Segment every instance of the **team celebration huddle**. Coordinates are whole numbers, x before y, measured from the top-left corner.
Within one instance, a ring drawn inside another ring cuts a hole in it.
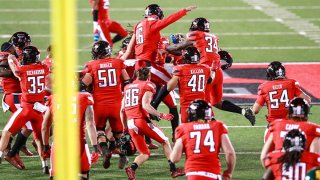
[[[197,10],[197,6],[190,6],[166,15],[158,4],[150,4],[145,9],[143,18],[134,25],[133,29],[127,30],[119,23],[109,18],[109,0],[91,0],[93,23],[93,44],[91,48],[92,59],[88,59],[83,68],[77,72],[76,82],[70,86],[79,87],[76,99],[78,106],[77,115],[79,126],[79,178],[84,180],[91,179],[91,175],[96,173],[94,167],[104,169],[106,180],[111,166],[117,166],[118,172],[126,175],[129,180],[152,178],[137,173],[146,167],[142,164],[153,160],[155,149],[162,149],[161,160],[168,165],[156,168],[166,169],[168,179],[182,176],[189,180],[228,180],[233,178],[237,157],[233,142],[229,137],[223,113],[235,113],[238,123],[247,126],[256,126],[256,116],[266,104],[267,108],[266,120],[268,124],[265,130],[262,149],[260,154],[261,166],[266,170],[261,178],[266,180],[277,179],[295,180],[312,179],[320,179],[320,173],[315,168],[320,167],[320,126],[309,121],[311,98],[300,86],[298,80],[287,78],[285,65],[279,61],[268,62],[264,71],[265,81],[258,86],[255,104],[245,107],[240,107],[230,100],[224,100],[223,94],[224,71],[230,70],[234,61],[230,51],[219,46],[219,38],[212,31],[208,17],[198,17],[189,22],[190,27],[183,32],[174,32],[168,38],[159,32]],[[53,136],[55,109],[60,107],[55,102],[56,96],[52,89],[54,62],[54,46],[48,46],[46,58],[40,60],[40,49],[34,46],[32,35],[22,30],[13,33],[9,40],[1,42],[0,63],[0,74],[3,90],[2,107],[4,112],[8,111],[12,113],[2,130],[0,144],[0,167],[11,165],[22,172],[29,168],[24,163],[26,156],[38,155],[40,160],[37,166],[41,166],[45,179],[55,179],[55,155],[55,140]],[[169,122],[169,134],[158,124],[164,120]],[[114,43],[121,43],[121,51],[113,52]],[[35,154],[31,149],[31,144],[37,149]],[[222,114],[219,119],[215,118],[217,112]],[[117,165],[111,162],[117,160]]]

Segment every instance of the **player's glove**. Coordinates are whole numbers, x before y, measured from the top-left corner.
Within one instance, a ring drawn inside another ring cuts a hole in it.
[[[99,154],[98,153],[93,151],[91,154],[91,164],[96,164],[99,158]]]
[[[160,113],[160,116],[158,116],[162,119],[166,119],[164,120],[170,121],[175,117],[171,114]]]
[[[230,180],[232,176],[232,174],[226,170],[222,173],[224,174],[222,175],[224,180]]]
[[[49,145],[45,145],[43,151],[41,152],[41,156],[45,159],[50,158],[51,154],[51,147]]]
[[[149,115],[150,119],[153,120],[160,121],[160,118],[157,116],[150,114]]]

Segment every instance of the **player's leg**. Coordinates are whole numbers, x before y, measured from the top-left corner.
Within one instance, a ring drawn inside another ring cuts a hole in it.
[[[81,180],[88,180],[89,178],[89,174],[91,163],[91,158],[89,148],[87,144],[84,144],[82,145],[84,150],[81,153],[81,158],[80,163],[81,161],[80,168],[81,166],[80,176]]]
[[[109,42],[110,46],[112,47],[113,45],[109,29],[109,25],[110,23],[109,21],[99,20],[98,22],[100,26],[101,30],[100,35],[102,40]]]
[[[164,99],[163,101],[169,109],[169,113],[173,115],[175,117],[169,122],[171,122],[172,132],[172,141],[175,142],[174,133],[175,135],[175,129],[178,127],[179,123],[179,116],[177,106],[176,100],[173,91],[171,91]]]
[[[188,116],[187,109],[188,111],[188,106],[185,106],[180,104],[180,111],[181,119],[181,123],[187,123],[188,121]]]
[[[112,40],[113,44],[119,41],[127,36],[128,34],[127,30],[124,29],[119,23],[115,21],[111,21],[110,25],[109,26],[109,31],[112,33],[116,33],[116,37],[115,35]]]
[[[99,106],[96,104],[93,106],[94,110],[94,118],[96,126],[98,143],[100,147],[102,152],[102,156],[105,157],[107,154],[109,158],[111,158],[111,154],[108,149],[107,140],[106,133],[105,135],[106,121],[107,116],[106,118],[105,110],[103,106]],[[106,164],[106,167],[108,167],[108,164]]]
[[[155,83],[157,85],[165,85],[171,78],[171,76],[164,67],[158,65],[152,64],[150,71],[151,73],[151,81]]]

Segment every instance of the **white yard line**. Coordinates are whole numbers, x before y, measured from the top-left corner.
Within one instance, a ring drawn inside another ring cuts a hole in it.
[[[281,6],[275,3],[268,0],[241,0],[244,2],[258,10],[273,18],[278,22],[288,27],[301,35],[302,35],[314,41],[319,44],[320,44],[320,28],[307,20],[304,19],[293,13],[287,10],[294,10],[289,8]],[[314,6],[314,8],[318,8],[318,6]]]

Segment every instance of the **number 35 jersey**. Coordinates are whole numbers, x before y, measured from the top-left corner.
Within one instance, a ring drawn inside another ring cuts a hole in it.
[[[180,105],[183,106],[189,106],[189,105],[193,100],[198,99],[205,99],[205,88],[207,84],[209,78],[211,74],[211,70],[210,70],[209,66],[202,64],[185,64],[181,65],[178,65],[174,67],[173,71],[173,75],[177,76],[179,77],[179,81],[178,86],[179,84],[180,98]]]
[[[206,123],[195,122],[185,123],[180,125],[176,130],[175,135],[176,139],[180,139],[181,137],[186,156],[185,168],[185,172],[192,172],[203,171],[212,173],[216,174],[220,174],[221,166],[219,158],[219,154],[221,146],[221,136],[228,133],[227,126],[222,122],[217,120],[213,120]]]
[[[257,103],[262,106],[266,103],[267,103],[268,109],[268,114],[267,119],[269,123],[275,120],[276,119],[283,119],[287,117],[289,102],[295,97],[298,97],[302,92],[301,90],[298,82],[292,79],[277,79],[279,80],[268,81],[262,84],[258,87],[258,97],[256,101],[256,103]]]
[[[93,87],[93,97],[95,101],[95,104],[104,105],[108,105],[112,104],[116,102],[121,102],[122,97],[121,84],[121,79],[122,71],[125,67],[123,60],[112,58],[105,58],[107,59],[93,60],[86,64],[85,72],[90,73],[93,79],[92,83]]]

